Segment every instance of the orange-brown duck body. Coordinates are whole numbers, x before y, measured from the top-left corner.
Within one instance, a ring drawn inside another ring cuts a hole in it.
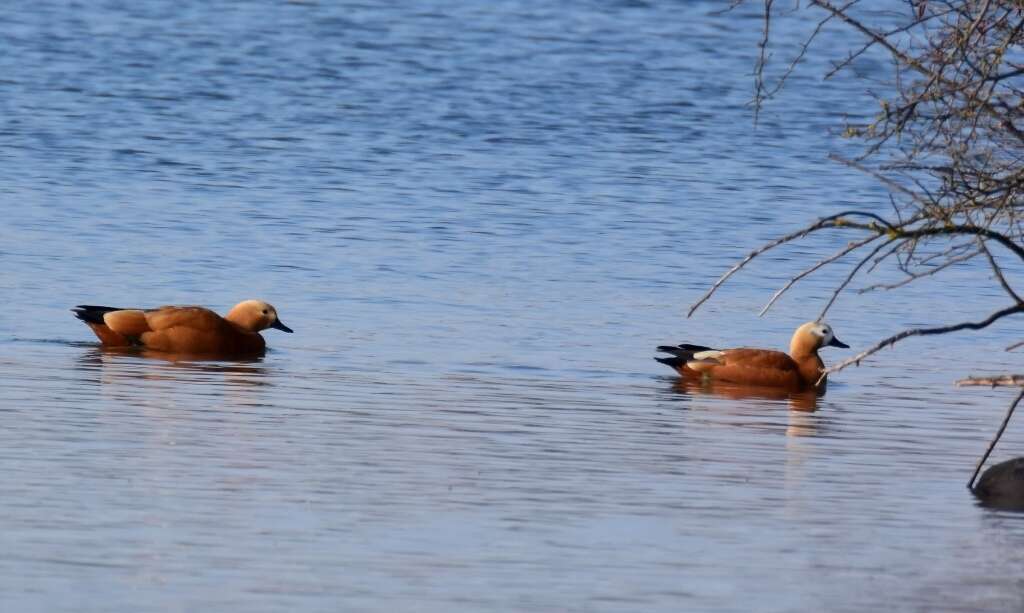
[[[281,323],[273,306],[261,300],[246,300],[233,307],[224,318],[203,306],[164,306],[153,309],[124,309],[100,306],[80,305],[72,310],[78,318],[86,323],[98,337],[104,347],[123,347],[140,346],[152,351],[171,354],[224,357],[254,355],[264,352],[266,345],[260,331],[269,327],[291,333],[291,329]]]
[[[824,393],[827,382],[823,375],[825,367],[817,351],[824,346],[849,347],[837,339],[827,323],[809,322],[800,326],[792,337],[789,354],[779,351],[750,348],[741,348],[718,350],[703,346],[687,344],[675,346],[659,346],[658,351],[672,354],[672,358],[654,358],[671,367],[684,377],[727,382],[742,385],[769,387],[797,391],[812,389],[820,393]]]

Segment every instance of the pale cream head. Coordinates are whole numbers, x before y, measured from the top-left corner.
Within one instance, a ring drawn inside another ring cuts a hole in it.
[[[830,325],[826,323],[812,321],[801,325],[795,332],[791,340],[790,355],[803,355],[815,352],[820,348],[826,346],[834,346],[844,348],[849,346],[837,339]]]
[[[279,319],[275,308],[267,302],[260,300],[247,300],[238,304],[230,310],[225,318],[249,331],[256,332],[269,328],[275,328],[291,334],[292,330],[283,324]]]

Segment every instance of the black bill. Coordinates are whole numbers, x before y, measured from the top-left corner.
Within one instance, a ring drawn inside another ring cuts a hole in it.
[[[832,340],[826,346],[832,346],[842,348],[849,348],[848,345],[840,341],[835,337],[833,336]]]

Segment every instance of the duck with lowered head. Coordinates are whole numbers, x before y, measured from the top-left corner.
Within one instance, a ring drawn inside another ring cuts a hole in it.
[[[259,332],[271,327],[291,334],[291,329],[281,322],[274,307],[261,300],[247,300],[235,305],[224,318],[207,308],[196,306],[164,306],[152,309],[126,309],[102,306],[80,305],[72,309],[76,317],[86,323],[98,337],[104,347],[121,347],[140,346],[152,351],[173,354],[222,357],[261,354],[265,348],[265,342]]]

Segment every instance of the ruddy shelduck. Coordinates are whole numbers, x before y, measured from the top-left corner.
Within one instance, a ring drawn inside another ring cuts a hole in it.
[[[265,350],[265,341],[258,332],[271,327],[291,334],[291,329],[281,322],[274,307],[262,300],[247,300],[235,305],[224,318],[209,309],[197,306],[164,306],[153,309],[126,309],[102,306],[80,305],[72,309],[76,317],[86,323],[98,337],[104,347],[122,347],[139,346],[152,351],[173,354],[207,356],[234,356],[260,354]]]
[[[764,349],[742,348],[719,350],[697,345],[659,346],[658,351],[671,354],[675,357],[654,359],[675,369],[680,375],[711,381],[722,381],[742,385],[782,388],[794,391],[812,389],[822,393],[825,389],[824,365],[818,354],[819,349],[826,346],[849,348],[837,339],[828,323],[808,322],[797,328],[791,340],[789,353]]]

